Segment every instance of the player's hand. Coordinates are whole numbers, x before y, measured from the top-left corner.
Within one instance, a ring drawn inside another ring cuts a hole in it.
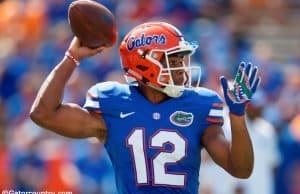
[[[80,45],[80,43],[79,39],[75,36],[71,42],[69,47],[68,50],[78,61],[80,61],[84,59],[92,56],[98,54],[96,53],[100,53],[105,47],[101,47],[93,49],[83,46]]]
[[[255,92],[261,80],[261,78],[257,76],[258,69],[257,66],[253,66],[250,62],[247,66],[243,61],[239,66],[237,74],[236,74],[232,88],[229,88],[228,85],[227,79],[223,76],[220,77],[221,84],[222,84],[224,95],[225,100],[229,108],[229,111],[234,114],[241,116],[244,115],[245,111],[246,104],[250,101],[251,101],[252,96]]]

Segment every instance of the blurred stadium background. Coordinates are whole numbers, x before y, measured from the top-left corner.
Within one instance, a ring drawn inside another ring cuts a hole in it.
[[[259,66],[262,78],[261,89],[256,96],[249,110],[249,124],[255,150],[255,169],[252,177],[247,181],[242,181],[232,178],[221,169],[213,165],[209,157],[204,152],[200,176],[200,194],[300,194],[300,21],[300,0],[294,0],[150,0],[98,0],[115,13],[119,28],[119,41],[134,26],[146,21],[160,20],[170,22],[182,30],[188,40],[195,40],[200,43],[200,47],[192,60],[202,67],[202,85],[221,93],[218,78],[222,74],[231,77],[240,61],[250,61]],[[71,0],[1,0],[0,7],[0,171],[0,190],[11,189],[26,191],[71,191],[75,193],[100,194],[111,194],[116,193],[112,168],[102,145],[97,143],[93,139],[72,141],[42,129],[32,123],[28,117],[29,109],[43,79],[62,58],[72,36],[67,20],[67,10]],[[83,104],[86,90],[94,83],[109,80],[117,80],[124,82],[120,65],[117,46],[104,51],[101,55],[83,61],[81,65],[68,83],[64,100]],[[230,134],[225,122],[225,133],[229,139]]]

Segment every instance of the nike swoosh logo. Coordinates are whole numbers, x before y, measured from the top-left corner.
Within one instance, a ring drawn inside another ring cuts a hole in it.
[[[120,114],[120,118],[122,118],[122,119],[127,117],[135,113],[136,112],[123,113],[122,111]]]

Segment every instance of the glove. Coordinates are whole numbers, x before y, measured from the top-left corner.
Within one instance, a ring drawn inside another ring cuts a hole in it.
[[[237,73],[234,80],[233,87],[234,88],[229,88],[228,85],[227,79],[223,76],[219,77],[223,88],[224,97],[227,104],[229,108],[230,113],[240,116],[244,115],[245,111],[246,104],[251,101],[251,99],[257,88],[261,80],[261,78],[257,76],[258,69],[257,66],[253,66],[250,62],[246,67],[246,65],[243,61],[239,66]]]

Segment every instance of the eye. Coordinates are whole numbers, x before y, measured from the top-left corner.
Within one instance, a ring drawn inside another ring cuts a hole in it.
[[[173,66],[182,66],[183,62],[184,61],[170,61],[169,64]]]

